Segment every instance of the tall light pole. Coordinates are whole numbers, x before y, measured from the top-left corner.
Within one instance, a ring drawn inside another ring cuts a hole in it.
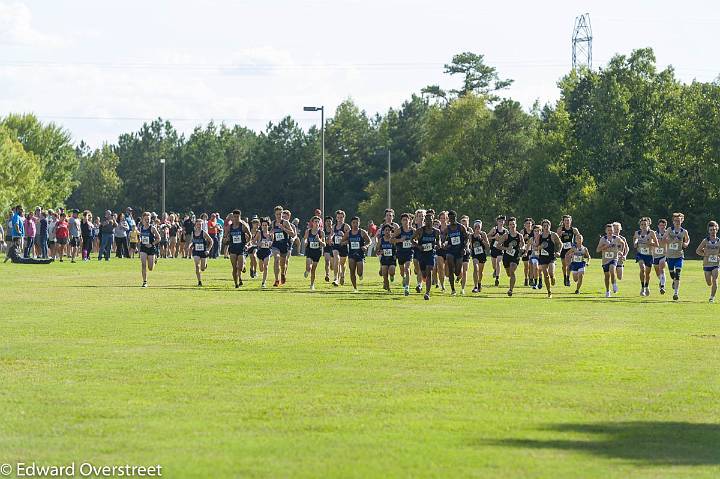
[[[391,207],[391,152],[389,148],[388,150],[388,154],[387,179],[388,188],[387,195],[388,204],[387,208],[390,209]]]
[[[325,142],[324,135],[325,131],[324,126],[324,106],[315,107],[311,106],[307,106],[302,110],[307,111],[321,111],[321,156],[320,179],[320,209],[323,216],[327,216],[327,212],[325,210]]]
[[[163,157],[160,161],[160,162],[162,166],[162,199],[160,217],[162,217],[162,216],[165,211],[166,202],[165,201],[166,197],[165,186],[166,183],[165,178],[165,165],[166,161]]]

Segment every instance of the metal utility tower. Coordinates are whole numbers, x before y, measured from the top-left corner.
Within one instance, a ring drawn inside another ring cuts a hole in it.
[[[592,68],[592,31],[589,13],[578,16],[575,20],[572,41],[572,67],[575,69],[582,67]]]

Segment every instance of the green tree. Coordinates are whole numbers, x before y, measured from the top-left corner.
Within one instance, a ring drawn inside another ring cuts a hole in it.
[[[22,204],[29,208],[39,205],[46,198],[43,187],[41,161],[34,153],[26,151],[20,141],[16,138],[15,132],[0,124],[0,209],[3,213],[16,204]]]
[[[106,143],[100,148],[91,151],[86,144],[81,142],[77,149],[77,154],[80,159],[80,164],[75,179],[78,185],[68,201],[68,206],[80,209],[88,209],[98,214],[107,209],[116,210],[120,208],[119,199],[122,183],[117,171],[119,159],[111,146]]]

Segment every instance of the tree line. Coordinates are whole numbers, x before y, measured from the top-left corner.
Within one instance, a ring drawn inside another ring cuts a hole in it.
[[[675,210],[686,213],[688,227],[698,238],[720,207],[720,81],[683,83],[676,78],[672,66],[658,71],[652,49],[638,49],[627,55],[617,55],[602,69],[571,71],[559,81],[560,97],[556,103],[525,110],[518,102],[498,94],[513,81],[500,78],[496,69],[486,64],[482,55],[468,52],[456,55],[444,68],[449,77],[459,78],[461,87],[449,90],[433,84],[383,114],[369,115],[348,99],[326,121],[326,209],[340,208],[364,218],[380,220],[387,203],[387,151],[392,155],[392,206],[401,212],[423,207],[450,208],[488,222],[498,213],[557,221],[562,214],[569,213],[586,233],[600,234],[605,221],[618,220],[633,230],[640,216],[667,217]],[[12,204],[76,207],[96,212],[124,207],[160,211],[161,157],[166,160],[166,202],[168,211],[227,211],[240,206],[246,214],[266,213],[280,203],[304,219],[319,205],[320,130],[316,126],[305,131],[289,116],[257,133],[242,126],[208,123],[183,136],[169,122],[159,119],[143,125],[138,131],[122,134],[115,143],[91,150],[84,142],[73,146],[69,132],[54,123],[44,124],[31,114],[11,114],[0,120],[0,206],[5,210]]]

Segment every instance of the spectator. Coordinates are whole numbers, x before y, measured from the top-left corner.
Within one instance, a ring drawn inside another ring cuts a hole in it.
[[[59,219],[56,223],[55,232],[57,244],[57,248],[59,256],[59,261],[63,263],[63,254],[67,252],[66,249],[68,244],[69,232],[69,225],[66,219],[66,215],[63,211],[59,216]]]
[[[136,226],[136,223],[133,216],[133,210],[130,206],[125,209],[125,219],[127,223],[128,227],[128,232],[133,230],[132,229]]]
[[[214,259],[218,257],[218,246],[219,240],[217,220],[217,215],[213,212],[207,222],[207,231],[208,235],[212,238],[213,242],[210,257]]]
[[[114,235],[114,230],[118,223],[113,218],[112,212],[106,209],[103,219],[100,224],[100,249],[98,257],[98,262],[104,257],[106,261],[109,261]]]
[[[47,211],[41,211],[40,215],[39,230],[37,236],[37,240],[39,244],[40,250],[39,258],[48,259],[48,215]]]
[[[83,239],[82,244],[82,260],[87,262],[90,258],[90,255],[92,251],[94,237],[93,232],[92,214],[87,210],[83,212],[81,222],[81,235]]]
[[[130,258],[128,243],[128,239],[129,225],[124,213],[120,212],[118,215],[117,223],[114,229],[114,234],[116,250],[116,258]]]
[[[134,259],[134,255],[137,253],[137,249],[139,238],[139,234],[136,225],[134,224],[129,232],[128,238],[129,240],[129,257]]]
[[[49,254],[51,258],[56,258],[56,238],[55,231],[57,220],[57,213],[53,210],[49,208],[47,217],[48,227],[48,240]]]
[[[25,237],[24,214],[23,207],[19,205],[14,208],[10,223],[11,239],[14,246],[19,249],[22,249],[24,237]]]
[[[28,258],[33,257],[33,248],[35,240],[36,232],[36,224],[34,215],[28,215],[25,220],[25,245],[24,250],[23,257]]]
[[[76,209],[71,211],[71,216],[68,222],[70,237],[69,243],[71,263],[74,263],[77,252],[81,249],[82,245],[81,224],[80,220],[78,216],[80,212]]]

